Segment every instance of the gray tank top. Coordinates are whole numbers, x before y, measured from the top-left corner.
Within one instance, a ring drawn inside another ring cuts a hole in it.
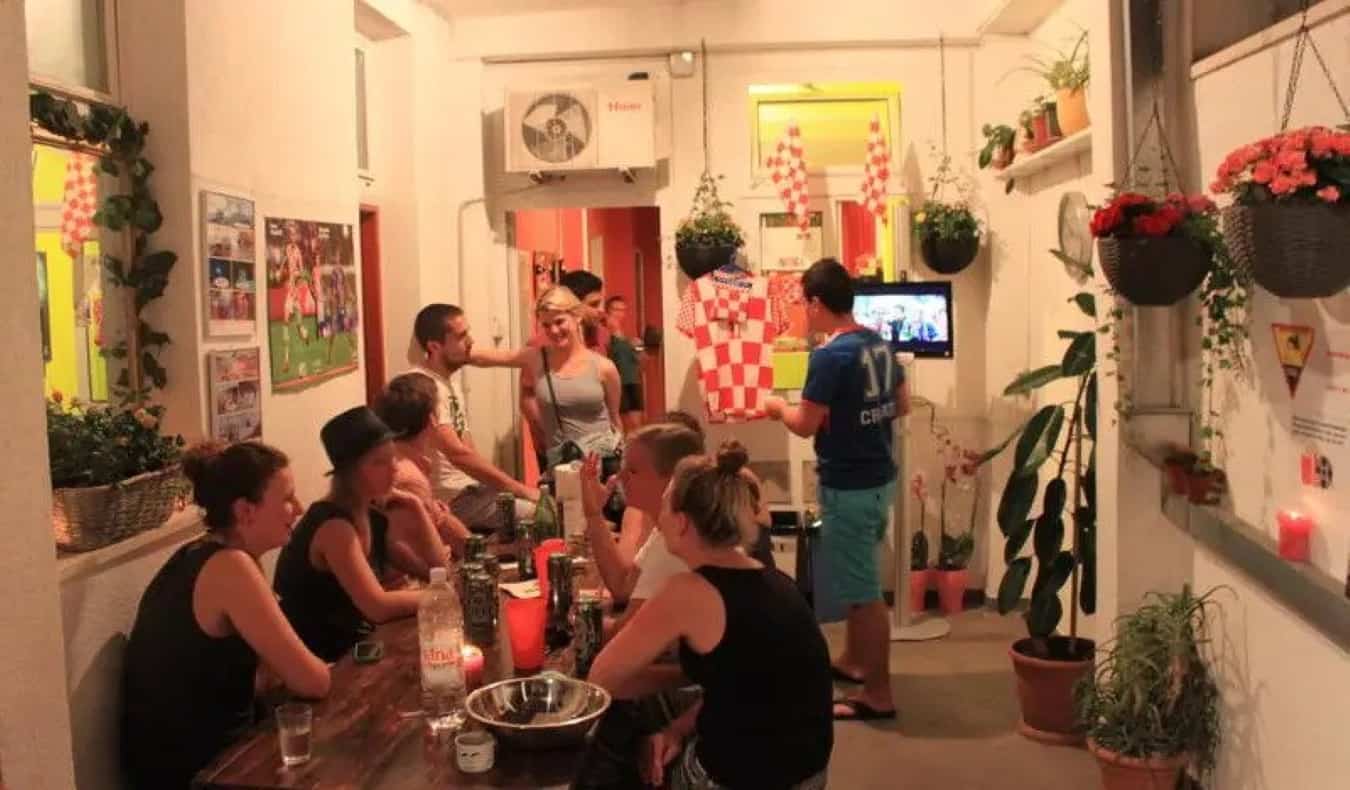
[[[539,406],[544,429],[547,433],[550,450],[569,440],[576,442],[584,450],[600,450],[596,443],[608,443],[613,430],[605,400],[605,392],[594,353],[590,354],[583,373],[564,378],[556,373],[546,374],[548,362],[547,352],[541,349],[543,368],[535,383],[535,396]],[[548,379],[552,379],[552,391]]]

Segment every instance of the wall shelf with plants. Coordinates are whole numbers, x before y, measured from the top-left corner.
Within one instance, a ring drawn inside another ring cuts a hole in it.
[[[1082,154],[1090,154],[1092,147],[1092,129],[1089,127],[1033,153],[1020,155],[1012,164],[1002,170],[995,172],[994,177],[1000,181],[1026,178]]]

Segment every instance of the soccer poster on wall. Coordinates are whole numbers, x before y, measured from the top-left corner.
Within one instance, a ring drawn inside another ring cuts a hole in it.
[[[206,269],[207,337],[240,336],[253,336],[256,330],[257,308],[255,222],[254,204],[251,200],[213,192],[202,191],[202,214]]]
[[[267,217],[265,224],[268,288],[268,334],[273,392],[295,391],[357,369],[358,351],[357,331],[359,324],[353,232],[352,225]]]
[[[229,443],[262,438],[261,403],[260,350],[256,347],[233,350],[208,352],[207,357],[212,437]]]

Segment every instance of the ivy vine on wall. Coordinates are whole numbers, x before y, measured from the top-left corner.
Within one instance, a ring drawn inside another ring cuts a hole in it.
[[[162,215],[149,187],[154,167],[144,155],[149,126],[132,118],[124,108],[61,98],[41,89],[30,92],[31,123],[49,134],[100,149],[99,170],[118,179],[119,188],[104,196],[93,218],[94,223],[113,232],[129,232],[131,255],[129,261],[104,252],[102,265],[112,283],[133,292],[128,307],[131,331],[115,344],[102,350],[103,355],[126,362],[115,384],[114,391],[125,403],[140,403],[148,400],[152,388],[163,389],[167,383],[167,372],[158,357],[171,341],[169,335],[153,327],[142,315],[146,306],[162,296],[178,256],[169,250],[151,251],[150,237],[162,226]]]

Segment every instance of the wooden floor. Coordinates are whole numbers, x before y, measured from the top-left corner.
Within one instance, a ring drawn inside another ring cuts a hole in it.
[[[892,686],[899,710],[898,721],[881,724],[846,722],[837,724],[828,786],[851,790],[1089,790],[1100,786],[1096,765],[1084,749],[1044,746],[1016,734],[1018,710],[1007,646],[1024,633],[1022,621],[979,609],[951,618],[953,633],[939,641],[892,644],[891,659]],[[843,635],[841,626],[829,626],[826,631],[837,654]]]

